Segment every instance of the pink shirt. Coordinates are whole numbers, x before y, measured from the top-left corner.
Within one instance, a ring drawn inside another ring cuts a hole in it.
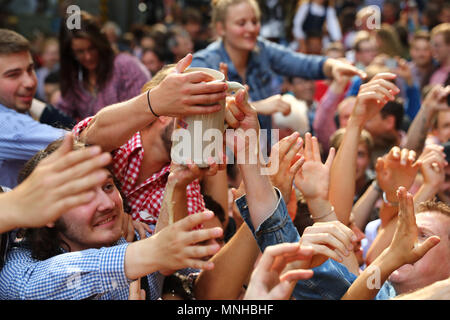
[[[92,95],[79,81],[74,83],[71,90],[57,103],[56,107],[74,118],[78,121],[87,117],[95,115],[102,108],[116,103],[128,100],[140,94],[142,86],[151,79],[150,73],[140,61],[135,57],[126,53],[121,53],[116,56],[114,62],[114,67],[112,75],[110,79],[102,90],[98,92],[96,96]]]
[[[446,80],[449,75],[450,71],[450,66],[443,66],[445,67],[441,67],[435,71],[432,75],[430,79],[429,84],[433,85],[438,84],[444,85],[444,84]]]

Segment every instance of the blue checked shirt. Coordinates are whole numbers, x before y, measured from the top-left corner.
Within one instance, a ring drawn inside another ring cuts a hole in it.
[[[81,300],[85,299],[108,300],[127,300],[129,295],[129,284],[133,281],[126,277],[124,269],[125,254],[128,244],[122,237],[115,246],[98,249],[91,249],[75,252],[64,253],[42,261],[36,260],[31,257],[31,251],[25,247],[17,246],[12,248],[8,254],[4,268],[0,271],[0,299],[5,300]],[[164,278],[158,271],[147,276],[149,287],[150,295],[147,299],[157,299],[161,296],[162,286]],[[188,274],[199,270],[189,269],[183,269],[181,273]]]
[[[36,153],[52,142],[64,136],[66,131],[49,126],[35,121],[30,115],[20,113],[12,109],[6,107],[0,104],[0,185],[12,188],[17,185],[17,177],[19,172],[25,163]]]

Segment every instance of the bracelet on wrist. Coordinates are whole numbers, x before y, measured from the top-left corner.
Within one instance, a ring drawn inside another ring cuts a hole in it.
[[[325,214],[321,216],[317,217],[313,217],[311,214],[310,216],[312,220],[319,220],[324,218],[332,214],[333,212],[334,214],[334,208],[335,207],[331,206],[331,210]]]
[[[150,95],[149,97],[150,90],[150,88],[147,92],[147,98],[148,106],[150,110],[155,117],[159,117],[160,116],[156,114],[152,108],[150,101]]]
[[[374,190],[375,189],[378,193],[382,193],[383,192],[379,185],[378,184],[377,180],[375,180],[377,179],[373,180],[372,184],[371,184]]]
[[[398,202],[390,202],[388,201],[386,196],[386,192],[383,192],[382,198],[383,198],[384,203],[395,207],[399,205]]]

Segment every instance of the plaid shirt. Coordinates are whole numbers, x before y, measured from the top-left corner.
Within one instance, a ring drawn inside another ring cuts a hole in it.
[[[98,300],[126,300],[129,296],[129,284],[133,281],[126,277],[124,268],[125,252],[129,243],[122,237],[114,246],[97,249],[90,249],[74,252],[63,253],[43,261],[33,259],[29,249],[18,242],[8,253],[5,265],[0,274],[0,300],[83,300],[87,299]],[[155,300],[161,297],[164,276],[157,272],[147,275],[149,294],[146,299]],[[178,271],[186,276],[200,271],[198,269],[187,268]],[[138,240],[140,235],[135,233]]]
[[[170,170],[170,165],[165,166],[158,172],[149,177],[142,183],[138,185],[137,180],[141,166],[144,154],[140,133],[136,132],[128,142],[117,149],[113,153],[113,172],[116,177],[121,183],[122,190],[126,197],[127,201],[131,208],[131,213],[134,220],[139,220],[153,226],[156,224],[160,211],[165,188]],[[197,179],[187,186],[186,192],[188,213],[191,214],[196,213],[205,209],[204,201],[200,191],[200,185]],[[76,125],[73,130],[75,136],[78,137],[82,130],[86,128],[92,119],[91,117],[85,119]]]

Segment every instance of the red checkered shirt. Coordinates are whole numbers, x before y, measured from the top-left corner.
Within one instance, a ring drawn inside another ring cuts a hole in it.
[[[139,220],[154,226],[157,221],[161,207],[166,183],[170,170],[170,165],[165,166],[159,172],[155,173],[139,185],[136,185],[144,154],[144,150],[142,146],[140,133],[136,132],[125,144],[112,152],[113,162],[113,173],[120,182],[127,201],[131,208],[131,213],[134,220]],[[200,191],[200,185],[197,179],[187,186],[186,192],[188,213],[191,214],[196,213],[205,209],[204,201]],[[80,122],[73,128],[73,132],[76,138],[88,125],[93,117],[88,117]]]

